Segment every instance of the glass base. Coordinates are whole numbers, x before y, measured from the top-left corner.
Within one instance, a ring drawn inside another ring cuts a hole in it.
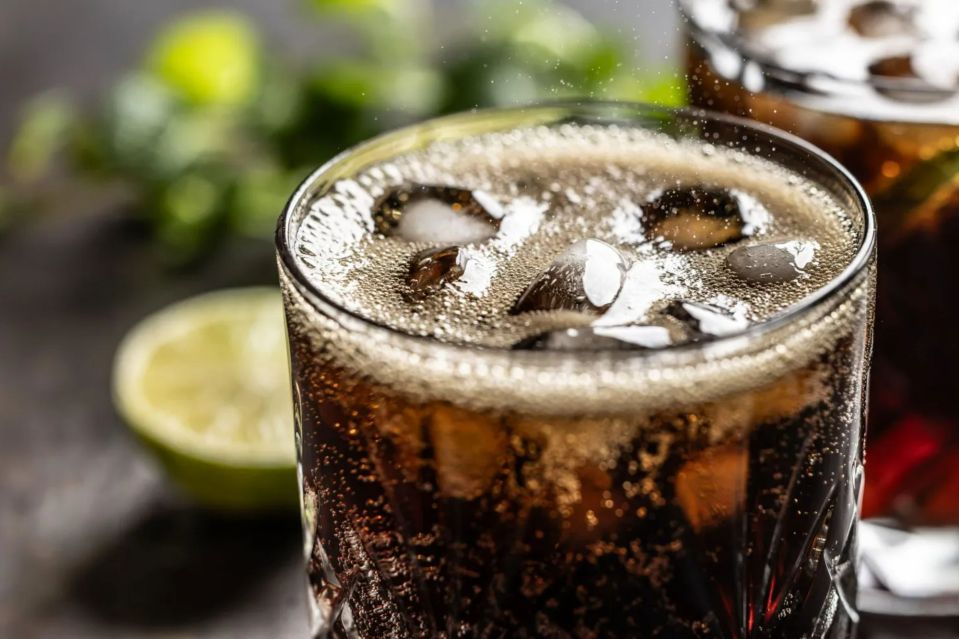
[[[861,554],[859,608],[864,613],[883,617],[922,618],[933,620],[952,621],[951,627],[959,631],[959,527],[943,527],[906,529],[894,521],[873,519],[861,522],[859,533]]]

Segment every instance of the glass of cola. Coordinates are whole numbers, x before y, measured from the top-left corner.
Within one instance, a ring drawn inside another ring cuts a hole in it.
[[[290,344],[309,595],[315,636],[375,638],[446,637],[708,637],[847,638],[855,628],[857,522],[863,477],[864,403],[873,314],[875,222],[864,192],[842,167],[803,141],[738,119],[628,104],[564,103],[451,116],[387,134],[338,156],[306,180],[292,198],[279,224],[277,241]]]

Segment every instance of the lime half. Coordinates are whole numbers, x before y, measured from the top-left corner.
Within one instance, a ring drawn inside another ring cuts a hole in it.
[[[158,458],[172,479],[187,493],[205,505],[227,510],[257,510],[295,505],[297,498],[292,407],[282,306],[279,291],[268,288],[245,288],[209,293],[171,305],[140,322],[125,338],[117,351],[114,368],[114,398],[120,414]]]

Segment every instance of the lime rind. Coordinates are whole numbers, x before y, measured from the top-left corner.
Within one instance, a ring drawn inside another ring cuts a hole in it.
[[[228,508],[238,508],[296,502],[292,407],[280,292],[272,288],[244,288],[209,293],[171,305],[142,321],[126,336],[118,349],[114,367],[114,397],[119,411],[135,433],[146,443],[176,482],[201,502]]]

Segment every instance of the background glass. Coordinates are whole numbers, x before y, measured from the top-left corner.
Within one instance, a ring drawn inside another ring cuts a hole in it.
[[[959,411],[956,390],[959,379],[959,335],[952,325],[959,297],[959,257],[954,249],[959,232],[959,91],[929,86],[916,77],[874,77],[869,81],[853,81],[821,73],[797,72],[750,48],[745,35],[696,20],[696,6],[714,4],[711,0],[684,0],[688,26],[687,65],[693,104],[760,120],[799,135],[831,153],[861,181],[873,199],[878,218],[881,265],[877,305],[876,342],[870,402],[869,466],[863,504],[863,517],[889,517],[928,539],[912,538],[909,554],[900,556],[887,551],[911,537],[875,530],[891,539],[877,539],[877,552],[866,560],[886,588],[908,599],[900,602],[866,599],[863,604],[881,611],[959,613],[959,581],[955,577],[954,558],[959,542]],[[919,606],[909,600],[928,599]]]

